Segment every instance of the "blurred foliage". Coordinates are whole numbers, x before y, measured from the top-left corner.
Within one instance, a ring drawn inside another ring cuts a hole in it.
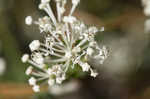
[[[39,94],[35,94],[33,97],[33,99],[55,99],[53,96],[48,93],[41,93]]]
[[[4,10],[5,9],[3,8],[0,9],[4,9],[1,11],[0,12],[0,23],[1,21],[0,28],[0,39],[2,42],[2,53],[6,59],[7,61],[7,70],[4,76],[2,77],[0,77],[1,80],[18,81],[24,81],[25,79],[24,72],[24,68],[25,68],[23,64],[22,64],[20,60],[21,54],[21,53],[19,49],[18,44],[16,40],[15,35],[13,35],[11,29],[10,31],[9,25],[14,24],[12,23],[8,23],[9,21],[11,22],[10,17],[9,19],[9,15],[7,15],[7,10]]]

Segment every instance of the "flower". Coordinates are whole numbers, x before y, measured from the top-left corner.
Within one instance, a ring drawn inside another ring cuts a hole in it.
[[[88,72],[90,68],[90,65],[87,63],[80,63],[81,66],[83,71],[86,72]]]
[[[34,51],[39,49],[40,45],[40,41],[39,40],[35,40],[31,42],[29,46],[31,51]]]
[[[144,14],[147,16],[150,16],[150,6],[146,6],[144,10]]]
[[[72,23],[76,21],[76,18],[72,16],[64,16],[64,17],[63,21],[67,23]]]
[[[2,58],[0,58],[0,76],[3,75],[6,69],[6,61]]]
[[[34,62],[35,62],[40,65],[44,64],[44,59],[41,53],[35,53],[34,55],[33,53],[33,58],[32,58]]]
[[[150,15],[150,0],[142,0],[142,3],[144,7],[144,14],[149,17]],[[146,33],[150,32],[149,25],[150,27],[150,19],[147,19],[145,22],[145,27],[144,28],[146,29],[144,29]]]
[[[142,0],[142,3],[144,7],[144,13],[146,16],[150,16],[150,1],[148,0]]]
[[[95,72],[91,69],[91,75],[92,77],[96,77],[98,74],[99,73]]]
[[[28,61],[29,57],[29,55],[28,54],[24,54],[21,59],[23,63],[26,63]]]
[[[49,3],[51,1],[49,0],[41,0],[42,3]]]
[[[25,22],[27,25],[31,25],[33,20],[32,21],[32,17],[31,16],[27,16],[25,20]]]
[[[33,69],[33,67],[31,66],[29,66],[26,71],[26,73],[25,71],[26,75],[30,75],[32,73]]]
[[[45,11],[48,15],[38,19],[38,21],[32,22],[38,25],[40,32],[44,35],[45,39],[41,42],[38,40],[33,40],[29,45],[29,47],[31,51],[32,52],[30,56],[26,53],[22,58],[23,63],[27,62],[33,65],[26,69],[26,74],[31,76],[30,80],[29,78],[29,83],[32,87],[33,85],[33,89],[36,93],[40,91],[39,85],[46,82],[49,86],[52,86],[56,84],[62,84],[64,80],[69,79],[67,78],[71,76],[69,73],[71,70],[74,74],[74,69],[79,68],[80,68],[79,73],[81,69],[83,73],[84,72],[89,72],[92,77],[96,77],[98,74],[92,67],[88,62],[89,58],[91,58],[98,59],[102,64],[107,57],[108,57],[108,53],[106,47],[104,47],[100,48],[95,39],[94,39],[97,32],[105,31],[103,27],[100,29],[94,26],[89,26],[72,15],[80,1],[81,0],[72,0],[72,7],[69,14],[66,16],[63,15],[65,11],[65,7],[67,0],[55,0],[57,12],[57,17],[55,17],[50,5],[51,0],[41,0],[41,2],[39,6],[40,9]]]
[[[32,76],[29,80],[29,84],[32,85],[36,85],[36,79],[33,77]]]
[[[77,5],[79,5],[77,4],[81,1],[79,0],[72,0],[72,4]]]
[[[40,92],[40,88],[39,85],[34,85],[32,89],[33,89],[34,92]]]
[[[49,79],[48,82],[49,86],[53,86],[55,84],[55,80],[53,79]]]
[[[90,56],[94,53],[94,50],[93,49],[89,47],[88,49],[87,47],[87,55],[91,55]]]

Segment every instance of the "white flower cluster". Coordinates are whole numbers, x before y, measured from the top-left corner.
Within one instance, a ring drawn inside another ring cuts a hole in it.
[[[142,4],[144,7],[144,13],[146,16],[150,16],[150,0],[142,0]]]
[[[29,84],[33,86],[33,91],[37,92],[41,91],[39,85],[44,82],[48,82],[46,83],[50,86],[52,86],[55,84],[60,84],[65,80],[67,79],[69,70],[73,70],[78,67],[84,72],[90,72],[91,76],[95,77],[99,74],[98,73],[94,71],[88,63],[88,59],[91,58],[99,59],[100,63],[102,64],[107,57],[108,55],[106,47],[104,47],[100,48],[97,43],[94,39],[96,33],[104,30],[104,28],[99,29],[93,26],[88,26],[84,24],[84,23],[73,16],[72,15],[76,8],[80,0],[72,0],[72,7],[70,12],[68,16],[64,16],[65,8],[65,6],[67,2],[67,0],[53,0],[56,2],[57,16],[56,18],[50,6],[50,4],[51,0],[41,0],[41,2],[39,6],[40,9],[45,11],[48,15],[41,18],[40,17],[38,21],[33,21],[31,16],[28,16],[25,21],[27,25],[31,25],[33,23],[38,25],[41,33],[45,34],[45,38],[43,42],[41,42],[37,40],[32,41],[29,47],[32,53],[31,55],[25,54],[24,54],[22,58],[22,62],[26,63],[27,62],[31,64],[26,71],[26,75],[31,75],[31,78],[29,80]]]
[[[142,4],[144,8],[144,14],[148,17],[150,17],[150,0],[142,0]],[[150,18],[146,20],[145,23],[145,32],[150,32]]]
[[[6,61],[4,59],[0,57],[0,75],[1,77],[4,73],[6,69]]]

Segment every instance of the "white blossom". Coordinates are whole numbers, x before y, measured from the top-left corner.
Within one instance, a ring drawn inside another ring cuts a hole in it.
[[[34,92],[40,92],[40,88],[39,85],[34,85],[32,89],[33,89]]]
[[[94,27],[91,27],[88,29],[89,33],[96,33],[100,30],[98,29],[97,28],[93,26]]]
[[[72,16],[64,16],[64,17],[63,21],[67,23],[72,23],[76,21],[76,18]]]
[[[150,0],[142,0],[143,7],[144,6],[149,6],[150,4]]]
[[[87,47],[87,54],[91,56],[94,52],[94,50],[93,49],[89,47],[88,49]]]
[[[46,3],[42,3],[39,5],[39,9],[43,9],[46,8]]]
[[[105,28],[103,26],[100,30],[101,32],[105,31]]]
[[[56,78],[56,82],[59,84],[61,84],[63,80],[62,78]]]
[[[32,21],[32,17],[31,16],[27,16],[25,20],[25,22],[27,25],[31,25],[33,20]]]
[[[150,32],[150,19],[147,19],[145,22],[145,32]]]
[[[87,63],[81,63],[82,70],[85,72],[88,72],[90,68],[90,65]]]
[[[76,5],[81,1],[79,0],[72,0],[72,2],[75,6]]]
[[[63,14],[65,12],[65,8],[61,7],[60,10],[60,14]]]
[[[36,85],[36,79],[33,77],[32,76],[29,80],[29,84],[32,85]]]
[[[55,0],[57,13],[56,12],[57,16],[55,16],[55,15],[51,8],[50,4],[49,4],[51,0],[41,0],[41,2],[39,6],[40,9],[45,11],[48,15],[38,19],[38,21],[32,22],[39,26],[40,33],[44,34],[44,38],[41,43],[39,40],[33,40],[29,46],[29,47],[31,51],[32,52],[30,56],[26,54],[22,57],[22,61],[25,62],[32,64],[32,67],[30,67],[26,70],[26,74],[31,76],[30,80],[29,78],[29,83],[32,87],[33,85],[33,89],[36,93],[40,91],[38,82],[42,83],[42,84],[46,82],[49,86],[52,86],[56,84],[62,84],[67,78],[71,76],[68,72],[71,71],[74,73],[74,69],[78,68],[76,67],[81,67],[82,72],[90,72],[91,77],[96,77],[98,73],[94,71],[92,67],[88,63],[88,59],[91,58],[98,59],[102,64],[108,55],[107,49],[104,47],[100,48],[95,40],[95,36],[97,32],[100,32],[104,30],[104,28],[100,29],[94,26],[90,26],[81,21],[74,16],[73,17],[73,13],[75,10],[80,1],[81,0],[72,0],[72,6],[69,14],[64,16],[65,8],[65,7],[67,0]],[[79,72],[81,71],[76,71]]]
[[[144,9],[144,13],[146,16],[150,16],[150,0],[142,0],[142,2]]]
[[[142,0],[142,2],[144,9],[144,14],[149,17],[150,15],[150,0]],[[150,19],[147,19],[145,22],[145,27],[144,28],[146,29],[144,29],[146,33],[150,32],[150,27],[149,29],[150,23]]]
[[[66,79],[64,74],[63,76],[62,74],[62,77],[57,77],[56,79],[56,83],[60,84]]]
[[[0,58],[0,76],[3,75],[6,69],[6,61],[2,58]]]
[[[34,61],[38,64],[40,65],[44,64],[44,59],[41,53],[36,53],[33,55],[33,59],[32,57],[33,61]]]
[[[40,41],[39,40],[35,40],[31,42],[29,46],[31,51],[34,51],[39,49],[40,45]]]
[[[53,86],[55,84],[55,80],[53,79],[49,79],[48,82],[49,86]]]
[[[33,67],[31,66],[29,66],[26,71],[26,73],[25,71],[26,75],[30,75],[32,73],[33,69]]]
[[[99,73],[92,72],[91,75],[92,77],[96,77],[98,74]]]
[[[67,51],[66,50],[65,56],[67,59],[71,58],[72,54],[71,52]]]
[[[49,0],[41,0],[41,3],[49,3],[51,1]]]
[[[29,55],[28,54],[24,54],[21,59],[23,63],[26,63],[28,61],[29,57]]]
[[[92,69],[91,71],[91,75],[92,77],[96,77],[98,74],[98,73],[93,71]]]
[[[150,6],[146,6],[144,9],[144,13],[146,16],[150,16]]]
[[[47,72],[50,76],[52,74],[53,70],[50,68],[48,68]]]

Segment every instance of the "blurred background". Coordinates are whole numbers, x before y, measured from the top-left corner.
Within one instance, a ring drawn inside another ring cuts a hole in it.
[[[48,91],[43,89],[40,93],[33,93],[31,88],[28,84],[27,77],[24,73],[26,68],[27,68],[28,64],[23,64],[20,59],[23,53],[30,53],[28,45],[32,40],[41,38],[38,27],[34,26],[29,27],[25,25],[24,21],[25,17],[30,15],[36,20],[41,16],[46,14],[38,9],[39,0],[0,0],[0,99],[150,99],[150,77],[149,79],[150,71],[150,34],[144,32],[144,25],[146,18],[143,13],[143,8],[140,0],[81,0],[81,2],[75,13],[75,15],[86,23],[94,25],[100,27],[105,26],[105,32],[97,34],[96,39],[100,45],[105,45],[109,47],[110,54],[108,58],[103,65],[98,65],[94,61],[90,63],[99,70],[99,76],[96,78],[87,77],[80,79],[73,79],[71,82],[60,87],[50,88]]]

